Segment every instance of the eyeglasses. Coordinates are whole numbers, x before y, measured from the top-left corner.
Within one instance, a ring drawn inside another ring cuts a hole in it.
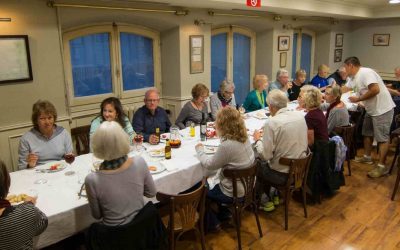
[[[146,99],[145,102],[150,103],[154,102],[154,103],[159,101],[161,99]]]
[[[232,95],[234,94],[234,92],[224,91],[225,94]]]

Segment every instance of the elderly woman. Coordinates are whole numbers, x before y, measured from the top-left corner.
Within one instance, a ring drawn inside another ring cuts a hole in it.
[[[328,129],[328,133],[331,134],[334,128],[338,126],[345,126],[349,125],[349,114],[345,105],[341,100],[341,89],[339,85],[327,86],[325,93],[325,97],[326,103],[321,105],[321,109],[327,111],[325,117],[326,115]]]
[[[130,144],[133,144],[133,139],[135,135],[135,131],[133,130],[132,125],[129,120],[129,119],[124,112],[122,105],[119,99],[114,97],[110,97],[104,100],[103,100],[100,106],[101,110],[99,115],[92,121],[90,131],[90,138],[94,133],[98,129],[102,122],[107,121],[115,121],[119,123],[124,130],[129,136]]]
[[[202,120],[203,114],[208,121],[208,109],[206,101],[209,95],[209,89],[203,83],[198,83],[193,87],[191,92],[193,99],[185,104],[180,113],[177,119],[175,124],[181,129],[190,126],[191,123],[199,124]]]
[[[33,106],[31,119],[34,126],[31,130],[25,133],[21,138],[19,146],[19,161],[18,165],[19,169],[32,168],[38,165],[44,164],[48,162],[61,160],[66,154],[72,154],[73,150],[70,134],[62,127],[55,124],[57,117],[57,112],[53,104],[48,101],[38,100]]]
[[[36,198],[26,196],[22,204],[16,205],[11,205],[9,201],[6,199],[11,182],[10,176],[4,163],[0,160],[0,240],[0,249],[33,249],[33,237],[41,234],[47,227],[48,221],[46,215],[35,206],[36,202]]]
[[[289,100],[292,101],[297,100],[298,97],[300,92],[301,87],[303,87],[305,83],[306,77],[307,74],[305,70],[301,69],[300,69],[296,71],[295,75],[296,79],[292,81],[292,87],[289,89],[288,90]]]
[[[218,135],[221,139],[221,143],[214,155],[210,157],[204,152],[204,147],[201,143],[196,145],[196,152],[203,168],[211,173],[216,172],[216,174],[213,183],[209,183],[210,187],[207,197],[218,204],[232,202],[233,191],[232,182],[223,175],[223,169],[227,168],[236,169],[246,168],[252,165],[254,161],[254,153],[248,139],[247,132],[244,122],[239,112],[235,109],[231,107],[227,107],[217,112],[216,129]],[[217,216],[221,219],[226,219],[230,215],[228,211],[224,210],[220,206],[220,212]],[[244,195],[244,189],[241,183],[238,183],[238,195],[239,197]],[[218,220],[213,216],[213,222],[214,226],[218,226]]]
[[[104,121],[93,135],[91,141],[91,146],[94,156],[104,160],[99,167],[99,171],[91,173],[85,178],[85,183],[92,215],[95,219],[101,219],[104,224],[110,226],[122,225],[130,222],[144,206],[143,195],[150,198],[155,196],[156,191],[152,176],[150,174],[146,163],[143,158],[139,156],[132,158],[127,157],[129,150],[129,137],[117,122],[111,121]]]
[[[304,85],[301,89],[298,99],[300,107],[305,109],[307,113],[305,117],[308,129],[308,145],[313,145],[315,140],[320,140],[327,141],[329,140],[327,124],[327,121],[320,107],[322,98],[322,94],[320,90],[316,87],[311,85]]]
[[[222,108],[227,106],[236,107],[236,103],[234,95],[235,86],[233,82],[229,80],[223,80],[220,85],[220,89],[217,93],[213,94],[210,98],[210,102],[211,114],[213,120],[215,120],[217,115],[217,112]]]
[[[266,90],[268,87],[268,77],[265,75],[255,75],[253,79],[253,86],[254,90],[251,91],[247,96],[243,104],[244,109],[245,108],[246,112],[251,112],[260,109],[264,108],[267,106],[266,102],[266,98],[267,94]]]

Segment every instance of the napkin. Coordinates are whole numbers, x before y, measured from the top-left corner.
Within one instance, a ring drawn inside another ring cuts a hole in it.
[[[177,166],[176,162],[169,160],[164,160],[160,161],[160,165],[161,163],[167,170],[168,171],[172,171],[178,168],[178,164]]]

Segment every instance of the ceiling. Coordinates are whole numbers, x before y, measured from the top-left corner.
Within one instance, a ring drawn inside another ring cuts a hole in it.
[[[236,10],[259,11],[279,14],[284,15],[309,16],[316,16],[331,17],[339,19],[359,19],[382,18],[395,18],[400,17],[400,4],[389,4],[387,0],[261,0],[262,4],[261,8],[252,8],[246,6],[246,0],[99,0],[102,2],[112,2],[127,3],[131,4],[135,3],[148,4],[163,6],[177,6],[189,8],[199,8],[225,10]]]

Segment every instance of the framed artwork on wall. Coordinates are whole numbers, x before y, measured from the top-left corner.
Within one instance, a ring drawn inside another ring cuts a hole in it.
[[[189,37],[190,43],[190,74],[200,73],[204,72],[204,36],[202,35],[193,35]]]
[[[342,47],[343,45],[343,41],[344,35],[342,34],[336,34],[335,41],[335,47]]]
[[[278,36],[278,51],[288,51],[290,48],[290,37],[288,36]]]
[[[390,38],[390,34],[373,34],[373,46],[389,46]]]
[[[341,49],[335,49],[334,54],[334,62],[341,62],[342,60],[342,54],[343,50]]]
[[[5,83],[25,81],[29,81],[33,80],[29,48],[29,43],[27,35],[0,35],[0,83]]]
[[[285,52],[281,52],[280,55],[280,68],[282,68],[286,67],[287,55],[287,53]]]

